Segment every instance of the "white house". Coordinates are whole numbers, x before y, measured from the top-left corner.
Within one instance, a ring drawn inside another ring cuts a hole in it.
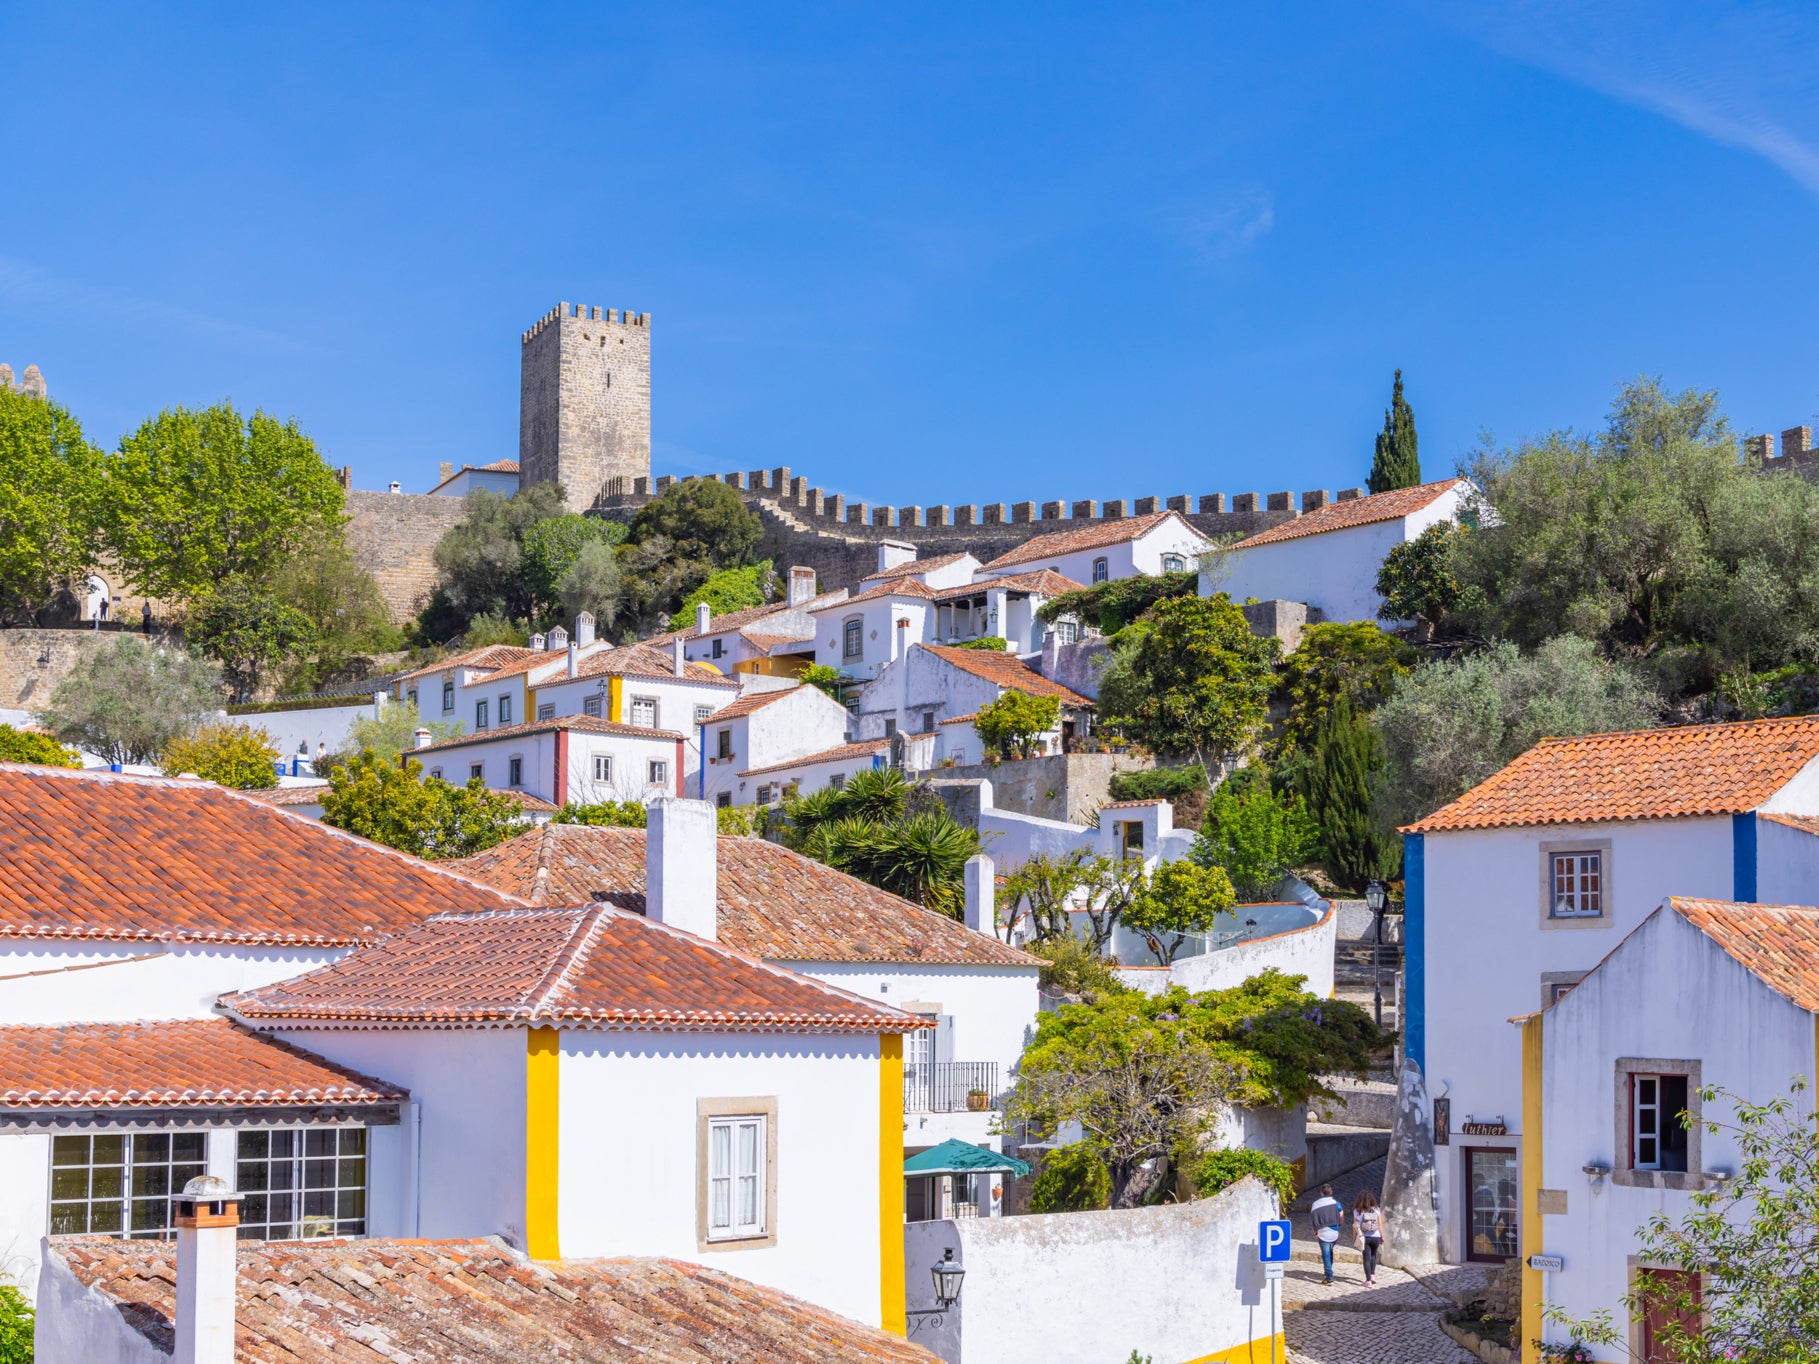
[[[926,638],[935,604],[936,591],[913,579],[888,580],[862,593],[815,608],[810,613],[817,624],[816,663],[837,669],[846,678],[860,685],[869,682],[886,664],[900,656],[912,644]]]
[[[1212,542],[1179,513],[1171,510],[1138,516],[1095,522],[1038,536],[984,564],[975,575],[980,579],[1008,577],[1047,568],[1077,583],[1089,584],[1143,575],[1151,576],[1195,568],[1199,556],[1212,547]]]
[[[514,723],[523,717],[523,687],[521,679],[509,687],[492,687],[487,680],[507,666],[521,664],[532,666],[552,661],[548,650],[494,644],[473,649],[404,674],[395,682],[398,699],[416,704],[421,719],[460,724],[466,729],[482,718],[486,725]],[[559,631],[564,649],[567,643],[566,631]]]
[[[903,1329],[901,1096],[905,1038],[937,1025],[717,943],[718,870],[713,809],[700,802],[658,801],[650,809],[643,914],[603,902],[442,915],[309,974],[223,998],[230,1017],[365,1074],[380,1073],[408,1089],[422,1114],[416,1152],[420,1194],[412,1234],[437,1239],[497,1230],[537,1260],[655,1254],[698,1263],[791,1293],[865,1323]]]
[[[963,586],[972,582],[982,563],[969,552],[961,551],[920,560],[916,546],[902,542],[884,541],[879,544],[877,569],[860,580],[866,584],[902,581],[915,581],[934,589]]]
[[[857,728],[860,739],[879,739],[897,735],[934,737],[912,765],[933,766],[952,758],[957,763],[980,760],[986,747],[971,723],[979,710],[1014,689],[1036,697],[1051,697],[1059,702],[1057,726],[1040,740],[1041,752],[1065,752],[1086,730],[1092,702],[1044,676],[1026,662],[1002,650],[914,644],[901,657],[886,665],[860,699]]]
[[[845,588],[818,594],[814,569],[795,566],[789,570],[788,592],[784,600],[714,616],[706,603],[698,604],[693,624],[640,642],[646,645],[667,649],[680,638],[687,661],[709,666],[722,674],[797,677],[815,658],[816,624],[810,611],[844,600],[849,594]]]
[[[400,762],[421,761],[425,777],[437,777],[459,787],[477,778],[491,788],[553,806],[647,799],[684,793],[687,745],[684,734],[571,713],[560,718],[517,723],[433,743],[424,742],[400,755]],[[419,740],[428,740],[427,732],[419,731]]]
[[[1376,621],[1384,599],[1375,591],[1378,573],[1390,548],[1414,539],[1435,523],[1458,522],[1474,490],[1465,479],[1455,478],[1362,497],[1345,497],[1251,536],[1208,557],[1201,565],[1200,596],[1225,592],[1235,601],[1279,599],[1305,603],[1319,610],[1327,622]]]
[[[933,611],[925,616],[926,644],[956,644],[973,639],[995,637],[1005,639],[1011,652],[1021,655],[1038,653],[1052,628],[1040,619],[1038,613],[1047,602],[1083,585],[1047,568],[996,578],[983,578],[972,584],[936,589]],[[1064,639],[1072,640],[1075,633],[1072,622],[1057,624]]]
[[[799,686],[784,691],[750,692],[715,713],[702,726],[700,744],[705,757],[700,765],[695,797],[717,805],[769,804],[778,795],[781,783],[762,775],[808,756],[842,747],[851,717],[847,709],[815,686]],[[768,792],[765,801],[757,798],[761,786]]]
[[[518,460],[499,460],[480,466],[464,463],[457,467],[448,461],[439,464],[439,483],[429,491],[433,495],[461,498],[475,490],[482,489],[508,497],[517,492],[521,484],[521,468]]]
[[[1509,1192],[1517,1187],[1524,1146],[1521,1045],[1504,1020],[1532,1012],[1573,986],[1669,896],[1780,902],[1811,900],[1819,865],[1819,718],[1804,717],[1545,740],[1464,796],[1405,829],[1407,1059],[1420,1067],[1434,1104],[1440,1251],[1448,1261],[1503,1258],[1516,1253],[1519,1220]],[[1662,987],[1684,1002],[1681,982],[1664,980]],[[1478,1234],[1486,1226],[1501,1229],[1486,1246]]]
[[[767,805],[780,801],[788,794],[806,794],[831,787],[838,788],[857,772],[891,765],[891,740],[880,738],[845,743],[779,761],[769,765],[741,770],[735,775],[752,793],[752,804]]]
[[[1675,897],[1653,910],[1576,986],[1541,1011],[1519,1021],[1523,1050],[1522,1254],[1559,1255],[1565,1267],[1547,1275],[1525,1269],[1523,1340],[1564,1343],[1566,1333],[1540,1319],[1543,1298],[1581,1321],[1603,1310],[1620,1326],[1630,1317],[1621,1299],[1643,1276],[1668,1277],[1668,1290],[1699,1292],[1698,1276],[1679,1266],[1647,1264],[1639,1256],[1638,1229],[1656,1214],[1677,1222],[1693,1211],[1694,1194],[1724,1187],[1746,1160],[1731,1131],[1708,1132],[1697,1123],[1735,1124],[1735,1103],[1764,1103],[1787,1094],[1791,1079],[1819,1075],[1819,909]],[[1629,1324],[1629,1352],[1608,1357],[1664,1364],[1671,1358],[1656,1334],[1669,1312],[1657,1311]],[[1501,1228],[1486,1225],[1473,1233],[1489,1245],[1505,1239]],[[1727,1092],[1708,1104],[1701,1096],[1702,1085]],[[1811,1092],[1797,1101],[1811,1122]],[[1523,1360],[1540,1358],[1531,1344]]]

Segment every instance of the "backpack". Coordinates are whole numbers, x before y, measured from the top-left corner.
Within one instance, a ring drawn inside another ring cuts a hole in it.
[[[1312,1223],[1316,1229],[1336,1228],[1340,1225],[1342,1217],[1342,1207],[1335,1201],[1327,1201],[1311,1209]]]
[[[1377,1209],[1370,1209],[1359,1212],[1355,1215],[1357,1225],[1361,1234],[1368,1239],[1376,1239],[1380,1237],[1380,1215]]]

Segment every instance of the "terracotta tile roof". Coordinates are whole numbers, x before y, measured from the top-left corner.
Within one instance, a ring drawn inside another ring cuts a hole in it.
[[[676,732],[629,725],[582,714],[575,714],[544,720],[527,721],[479,730],[408,751],[405,756],[415,758],[469,746],[560,730],[679,742],[684,737]]]
[[[795,694],[800,688],[789,688],[770,691],[747,693],[728,705],[714,712],[708,723],[717,723],[741,718],[781,699]]]
[[[963,715],[946,718],[939,721],[938,725],[947,725],[970,724],[977,719],[978,712],[973,712]]]
[[[488,673],[485,680],[489,682],[532,672],[537,669],[558,665],[565,666],[568,652],[567,647],[557,650],[529,651],[530,656],[502,666]],[[584,646],[577,646],[577,656],[578,662],[608,651],[613,647],[608,641],[597,639]]]
[[[845,761],[866,758],[889,749],[889,739],[876,739],[853,742],[763,767],[739,772],[739,776],[753,776],[794,769],[809,765]]]
[[[942,602],[985,596],[988,591],[1007,591],[1039,594],[1051,598],[1069,592],[1083,589],[1084,585],[1052,569],[1043,569],[991,579],[982,579],[970,584],[939,589],[935,599]]]
[[[576,675],[581,678],[616,675],[654,678],[661,680],[697,682],[735,688],[738,684],[714,669],[698,662],[685,661],[683,674],[679,676],[674,669],[674,655],[669,647],[658,648],[649,641],[613,649],[591,656],[580,664]],[[560,676],[541,685],[556,685],[572,679]]]
[[[438,916],[398,936],[286,981],[221,997],[221,1005],[245,1018],[428,1024],[557,1023],[625,1030],[903,1032],[926,1026],[925,1022],[608,903],[575,908],[528,908],[487,914]]]
[[[652,1258],[531,1263],[491,1239],[238,1242],[234,1358],[238,1364],[511,1364],[558,1360],[587,1364],[936,1364],[936,1357],[916,1345],[782,1293],[703,1266]],[[67,1273],[89,1290],[98,1319],[122,1322],[149,1342],[148,1356],[168,1355],[174,1347],[176,1256],[174,1243],[86,1236],[52,1238],[46,1273]]]
[[[1072,528],[1038,536],[986,563],[983,568],[994,569],[1131,542],[1172,517],[1191,532],[1192,524],[1173,510],[1112,520],[1097,520]]]
[[[30,1109],[278,1107],[302,1105],[395,1103],[408,1097],[408,1091],[363,1075],[284,1042],[257,1034],[222,1017],[198,1020],[0,1027],[0,1111]]]
[[[814,638],[812,633],[808,635],[778,635],[761,633],[748,629],[739,630],[738,635],[754,647],[767,653],[782,646],[812,646]]]
[[[1464,479],[1451,478],[1439,481],[1343,501],[1331,502],[1318,509],[1244,539],[1230,548],[1237,549],[1398,519],[1425,509],[1444,494],[1467,483]]]
[[[692,621],[685,626],[665,633],[648,637],[639,642],[646,645],[667,646],[678,637],[686,639],[709,638],[792,611],[812,610],[821,605],[831,605],[848,597],[848,589],[836,589],[810,598],[792,607],[787,600],[768,603],[711,617],[705,637],[697,632]]]
[[[0,938],[24,936],[347,945],[402,931],[436,912],[498,909],[515,903],[497,891],[404,854],[207,782],[0,764]]]
[[[915,576],[949,566],[971,556],[967,550],[927,559],[914,559],[887,569],[876,571],[861,578],[860,582],[875,582]]]
[[[479,471],[521,473],[520,464],[518,460],[502,459],[479,466],[467,466],[477,468]]]
[[[1101,810],[1110,809],[1120,809],[1146,807],[1170,804],[1167,800],[1160,798],[1152,798],[1148,799],[1114,801],[1101,806]]]
[[[856,604],[890,598],[914,598],[933,600],[937,595],[935,590],[918,581],[912,579],[887,581],[856,595],[850,595],[842,600],[806,608],[813,613]]]
[[[1415,832],[1706,816],[1754,810],[1819,754],[1819,717],[1675,727],[1544,740],[1478,786],[1404,831]]]
[[[1088,699],[1048,679],[1014,655],[996,650],[968,649],[953,646],[918,645],[934,656],[1005,690],[1018,690],[1033,696],[1056,698],[1068,707],[1089,707],[1094,704]]]
[[[787,961],[850,961],[1038,966],[1036,959],[948,918],[760,838],[718,839],[718,934],[720,943],[764,959]],[[462,872],[536,904],[585,904],[605,896],[623,908],[642,909],[645,890],[645,830],[550,824],[456,864]]]
[[[1805,906],[1777,906],[1674,897],[1669,900],[1672,908],[1778,993],[1802,1009],[1819,1014],[1819,909]]]
[[[545,651],[516,646],[488,645],[459,653],[441,661],[401,674],[397,680],[403,680],[465,667],[480,670],[497,669],[515,663],[549,657]]]
[[[504,796],[514,801],[526,812],[545,813],[553,813],[560,807],[547,800],[526,791],[509,789],[495,789],[492,794]]]
[[[315,784],[242,790],[242,795],[276,806],[289,807],[318,804],[324,791],[329,790],[329,783],[325,780]]]
[[[1777,812],[1763,812],[1760,817],[1809,834],[1819,835],[1819,816],[1800,815]]]

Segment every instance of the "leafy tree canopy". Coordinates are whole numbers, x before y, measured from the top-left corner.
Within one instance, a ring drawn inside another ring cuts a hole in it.
[[[851,776],[841,788],[826,788],[806,796],[787,796],[783,804],[783,838],[786,846],[899,896],[958,918],[964,902],[964,870],[967,860],[982,849],[978,832],[953,820],[926,787],[907,781],[899,768],[866,769]]]
[[[648,825],[646,807],[636,800],[594,802],[596,803],[565,803],[554,816],[555,823],[608,827],[644,828]]]
[[[1063,594],[1044,603],[1037,613],[1041,620],[1052,623],[1064,616],[1072,616],[1084,626],[1094,626],[1108,636],[1116,633],[1165,598],[1194,596],[1198,594],[1198,570],[1191,569],[1155,575],[1141,575],[1108,581]]]
[[[604,631],[617,618],[622,585],[622,576],[617,554],[605,541],[591,541],[582,547],[558,582],[559,605],[564,619],[573,622],[584,612],[593,615],[598,629]]]
[[[83,575],[95,558],[95,525],[101,506],[103,456],[85,441],[79,424],[63,405],[0,386],[0,623],[32,623],[60,591]]]
[[[193,647],[222,664],[225,678],[236,702],[251,701],[263,677],[273,666],[314,640],[312,621],[271,589],[245,576],[226,579],[197,599],[186,625],[186,638]]]
[[[1230,782],[1213,791],[1201,829],[1189,856],[1201,866],[1221,868],[1229,878],[1240,902],[1258,903],[1271,897],[1285,872],[1304,862],[1318,846],[1318,833],[1300,797],[1292,793],[1277,794],[1263,781],[1241,786]]]
[[[402,702],[389,701],[380,707],[375,717],[358,717],[352,721],[343,751],[330,759],[329,767],[348,764],[356,759],[362,751],[372,750],[382,761],[395,763],[400,755],[416,746],[415,733],[418,728],[428,728],[433,743],[459,736],[464,730],[461,722],[423,721],[416,703],[407,700]]]
[[[1376,589],[1384,600],[1376,615],[1386,621],[1415,621],[1434,630],[1442,627],[1456,615],[1463,595],[1457,573],[1454,542],[1463,532],[1459,524],[1444,520],[1426,528],[1417,538],[1394,545],[1387,553],[1376,580]]]
[[[0,762],[79,768],[81,764],[79,755],[47,735],[28,730],[18,730],[9,725],[0,724]]]
[[[272,598],[298,611],[309,625],[307,647],[293,649],[281,684],[288,693],[305,693],[333,683],[356,681],[371,674],[370,654],[396,651],[404,645],[403,634],[391,621],[376,582],[355,560],[343,536],[339,532],[314,536],[286,559],[273,576]]]
[[[422,618],[423,631],[433,639],[447,639],[461,633],[476,615],[531,620],[539,618],[540,604],[525,563],[524,540],[539,524],[568,516],[560,484],[542,483],[526,486],[508,497],[483,488],[466,494],[464,519],[441,536],[433,555],[439,575],[438,587]],[[556,549],[545,546],[552,558]],[[552,531],[551,540],[561,539]]]
[[[245,723],[223,722],[203,726],[168,743],[159,761],[166,776],[189,774],[236,789],[266,789],[276,784],[275,769],[282,756],[266,731]]]
[[[1329,623],[1309,626],[1296,650],[1285,658],[1276,681],[1275,698],[1285,711],[1271,747],[1276,754],[1310,748],[1324,719],[1343,696],[1359,711],[1371,711],[1381,704],[1415,660],[1415,651],[1400,639],[1367,622]]]
[[[1225,871],[1217,867],[1203,867],[1188,859],[1159,864],[1123,915],[1124,926],[1141,934],[1160,965],[1170,965],[1190,934],[1210,932],[1220,914],[1228,914],[1236,902],[1235,890]]]
[[[696,479],[672,484],[664,493],[640,509],[631,525],[630,538],[640,543],[661,536],[676,559],[706,561],[718,570],[751,564],[763,535],[763,524],[757,513],[748,508],[737,490],[719,481]]]
[[[1417,438],[1412,410],[1404,399],[1402,373],[1398,368],[1395,372],[1391,406],[1385,415],[1384,428],[1376,438],[1372,467],[1368,480],[1369,491],[1373,494],[1418,485],[1421,481]]]
[[[1391,875],[1400,858],[1399,842],[1392,832],[1380,828],[1374,816],[1376,778],[1383,764],[1382,747],[1376,731],[1354,711],[1350,698],[1342,695],[1321,725],[1312,757],[1303,776],[1308,812],[1318,832],[1321,855],[1329,875],[1342,886],[1361,891],[1372,879]]]
[[[693,625],[698,605],[706,603],[715,617],[766,604],[777,596],[778,582],[772,560],[767,559],[750,564],[718,570],[682,599],[676,614],[680,624]]]
[[[1030,1189],[1029,1211],[1033,1213],[1076,1212],[1102,1210],[1109,1206],[1112,1192],[1111,1177],[1103,1158],[1089,1143],[1075,1143],[1047,1153]]]
[[[341,526],[343,493],[338,480],[294,420],[282,422],[260,411],[247,418],[226,402],[204,409],[170,408],[141,424],[106,461],[106,497],[100,524],[104,546],[145,596],[186,601],[204,596],[231,578],[268,584],[292,552]]]
[[[412,759],[403,767],[368,750],[351,761],[334,767],[329,775],[330,785],[321,795],[324,823],[429,860],[468,857],[504,841],[520,831],[521,807],[510,796],[488,790],[478,778],[459,788],[437,778],[424,779],[422,762]]]
[[[1015,751],[1026,757],[1033,753],[1039,740],[1059,725],[1059,699],[1052,696],[1036,697],[1015,689],[1008,690],[976,712],[973,727],[989,750],[1007,753]]]
[[[35,719],[64,743],[95,753],[110,762],[143,763],[154,762],[171,740],[194,729],[219,707],[221,675],[218,665],[181,650],[152,646],[136,635],[120,634],[82,660],[57,687],[45,709]]]
[[[608,550],[626,539],[626,527],[621,523],[571,512],[562,512],[537,522],[523,531],[520,542],[526,585],[532,601],[547,612],[562,604],[564,580],[587,545],[599,545]]]

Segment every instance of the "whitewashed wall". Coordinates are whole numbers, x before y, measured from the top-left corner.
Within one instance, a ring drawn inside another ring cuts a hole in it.
[[[849,678],[871,680],[881,668],[910,645],[923,639],[935,603],[921,597],[882,597],[853,604],[837,604],[812,613],[817,628],[814,643],[816,663],[835,668]],[[845,622],[856,617],[861,620],[862,655],[855,659],[844,656]],[[908,628],[902,632],[903,647],[899,647],[895,621],[908,620]]]
[[[1819,836],[1759,817],[1756,823],[1758,845],[1758,874],[1757,899],[1761,904],[1819,905]]]
[[[915,1336],[950,1364],[1118,1364],[1134,1350],[1169,1363],[1218,1357],[1243,1358],[1242,1346],[1255,1341],[1259,1359],[1269,1359],[1271,1338],[1282,1330],[1256,1257],[1259,1222],[1276,1216],[1274,1196],[1251,1178],[1207,1200],[1142,1209],[914,1223],[905,1227],[908,1306],[911,1311],[933,1307],[932,1267],[950,1247],[966,1269],[961,1300],[939,1329]]]
[[[721,792],[731,793],[735,805],[752,805],[759,784],[776,784],[766,777],[746,778],[739,773],[840,746],[845,742],[850,712],[816,687],[797,686],[790,695],[773,701],[739,719],[722,723],[708,722],[704,748],[705,790],[690,789],[689,795],[712,802]],[[718,760],[718,731],[724,728],[732,730],[732,757]]]
[[[1136,969],[1124,968],[1117,972],[1123,983],[1156,995],[1175,984],[1194,992],[1230,989],[1269,969],[1307,977],[1306,990],[1325,999],[1333,994],[1336,917],[1329,907],[1324,913],[1296,904],[1237,906],[1236,920],[1258,916],[1261,927],[1269,927],[1268,919],[1277,917],[1292,920],[1274,932],[1215,951],[1177,959],[1170,970],[1150,969],[1153,958],[1135,934],[1124,935],[1137,941],[1134,947],[1120,949],[1120,961],[1143,964]],[[1228,931],[1234,924],[1231,916],[1221,916],[1215,931]]]
[[[265,712],[228,716],[230,722],[247,724],[265,731],[286,762],[298,755],[301,744],[306,755],[313,758],[321,744],[331,752],[338,751],[347,741],[355,719],[376,719],[379,708],[370,697],[362,703],[318,707],[307,709]]]
[[[53,1258],[39,1286],[34,1358],[37,1364],[168,1364],[173,1356],[160,1350],[126,1323],[114,1302],[82,1285],[60,1259]]]
[[[1179,554],[1189,568],[1194,567],[1197,556],[1209,549],[1211,542],[1183,520],[1169,517],[1136,539],[1108,546],[1008,565],[979,574],[981,579],[1016,575],[1049,568],[1084,585],[1092,585],[1094,560],[1107,559],[1108,581],[1142,575],[1153,576],[1162,572],[1162,559],[1165,554]]]
[[[148,943],[111,943],[64,939],[9,939],[0,950],[0,1024],[49,1024],[214,1017],[216,999],[225,992],[253,988],[289,978],[340,958],[348,948],[307,949]],[[308,887],[297,887],[296,894],[308,895]]]

